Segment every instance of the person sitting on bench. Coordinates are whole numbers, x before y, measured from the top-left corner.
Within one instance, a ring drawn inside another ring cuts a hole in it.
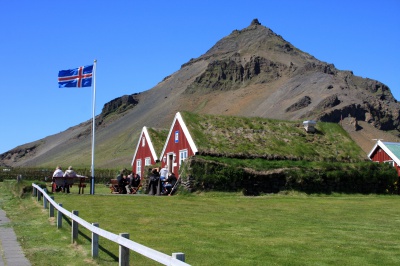
[[[73,183],[73,178],[78,177],[82,178],[86,176],[79,175],[74,171],[72,166],[69,166],[68,170],[66,170],[63,176],[64,178],[65,176],[63,188],[63,192],[71,193],[70,192],[70,185]],[[72,180],[68,180],[70,177]]]
[[[119,189],[119,193],[122,194],[127,194],[127,190],[126,188],[129,183],[128,179],[127,178],[127,174],[125,171],[122,175],[122,177],[119,181],[118,183]]]
[[[149,181],[148,187],[149,195],[156,195],[157,193],[159,181],[159,173],[158,168],[153,168],[148,170],[152,172],[150,172]]]
[[[63,184],[60,179],[56,179],[62,177],[63,177],[64,173],[62,170],[61,166],[57,166],[53,174],[52,183],[52,192],[58,192],[62,190]]]
[[[165,193],[164,191],[163,195],[168,195],[172,193],[173,192],[172,190],[174,187],[177,181],[175,174],[170,172],[166,180],[165,181]]]
[[[128,192],[128,193],[135,194],[138,189],[139,189],[140,183],[140,175],[136,173],[137,174],[130,175],[129,185],[126,187]]]

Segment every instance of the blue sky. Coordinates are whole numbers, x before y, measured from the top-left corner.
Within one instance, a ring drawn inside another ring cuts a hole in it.
[[[272,1],[266,0],[240,1],[235,0],[223,1],[214,0],[192,1],[100,1],[0,0],[0,73],[1,107],[0,154],[20,145],[58,133],[92,118],[92,88],[57,88],[57,71],[91,64],[97,58],[96,85],[96,114],[100,113],[104,104],[117,97],[150,89],[167,76],[180,69],[182,64],[203,54],[218,41],[236,29],[240,30],[248,26],[254,18],[295,46],[322,61],[333,63],[339,70],[352,70],[355,75],[375,79],[389,86],[396,99],[400,101],[400,0],[365,1],[351,0],[327,1],[312,0],[296,1]]]

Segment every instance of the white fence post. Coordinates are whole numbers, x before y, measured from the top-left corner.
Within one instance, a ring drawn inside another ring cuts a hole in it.
[[[71,241],[73,244],[75,240],[76,242],[78,238],[78,222],[76,222],[76,221],[72,219],[72,226],[71,230],[72,236],[71,234],[72,238]],[[74,215],[79,216],[79,211],[75,210],[73,210],[72,213]]]
[[[63,215],[61,211],[58,211],[57,214],[57,227],[59,230],[62,226],[62,217]],[[62,205],[63,204],[59,203],[59,206],[62,207]]]
[[[92,258],[96,258],[98,257],[99,247],[99,237],[97,233],[92,232],[92,250]],[[98,227],[99,227],[99,223],[92,223],[93,226]]]
[[[129,248],[128,248],[124,246],[120,245],[119,248],[119,265],[122,266],[129,266]],[[129,239],[129,233],[120,233],[119,235],[122,237]]]

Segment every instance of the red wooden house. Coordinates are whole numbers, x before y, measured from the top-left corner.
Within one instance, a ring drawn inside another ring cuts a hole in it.
[[[400,178],[400,143],[392,142],[383,142],[379,140],[378,140],[376,144],[371,151],[368,156],[372,161],[382,163],[388,163],[390,164],[397,169],[398,175]]]
[[[183,120],[182,115],[178,112],[175,116],[173,121],[169,132],[163,149],[161,153],[160,158],[162,166],[168,166],[168,170],[178,176],[178,171],[180,167],[182,162],[187,158],[196,154],[198,150],[188,129],[184,121]]]
[[[154,165],[158,160],[157,154],[161,149],[163,143],[164,143],[167,131],[157,130],[151,128],[143,127],[142,131],[141,131],[131,165],[133,173],[138,173],[142,178],[144,175],[144,170],[145,166],[150,165]]]

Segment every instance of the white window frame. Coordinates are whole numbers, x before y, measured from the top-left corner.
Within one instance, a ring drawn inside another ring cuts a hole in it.
[[[137,174],[141,174],[141,159],[138,159],[136,162],[136,172]]]
[[[145,166],[151,165],[151,158],[150,157],[146,157],[145,160]]]
[[[142,136],[142,147],[146,146],[145,145],[145,138],[146,137]]]
[[[178,130],[176,130],[174,134],[174,143],[179,143],[179,137],[180,131]]]
[[[393,167],[395,166],[394,161],[395,160],[386,160],[388,161],[384,161],[384,163],[389,164]]]
[[[180,150],[179,153],[179,167],[180,167],[182,162],[188,158],[188,150],[186,149],[182,150]]]

